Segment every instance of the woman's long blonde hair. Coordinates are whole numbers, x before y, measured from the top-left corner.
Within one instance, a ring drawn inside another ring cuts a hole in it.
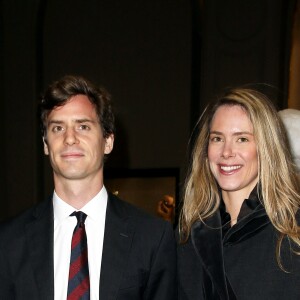
[[[210,169],[207,155],[210,127],[212,119],[216,111],[220,106],[227,105],[237,105],[244,109],[252,123],[257,147],[257,152],[259,164],[258,178],[262,201],[271,222],[280,234],[277,245],[276,254],[278,262],[280,266],[280,249],[282,241],[285,236],[289,237],[296,245],[300,246],[299,229],[296,218],[296,212],[298,211],[300,204],[299,184],[297,180],[295,168],[292,159],[285,130],[282,122],[274,106],[266,96],[257,91],[249,89],[233,89],[228,92],[215,103],[208,106],[199,120],[198,126],[199,130],[193,149],[191,162],[188,176],[185,183],[184,200],[180,218],[180,231],[181,241],[184,242],[188,239],[192,226],[197,220],[204,221],[218,210],[220,201],[218,185]]]

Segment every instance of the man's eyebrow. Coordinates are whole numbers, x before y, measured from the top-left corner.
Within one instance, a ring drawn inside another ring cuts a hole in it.
[[[90,119],[86,118],[81,118],[83,119],[79,118],[81,119],[76,119],[75,118],[74,123],[97,123],[97,121],[95,120]],[[49,121],[48,124],[48,125],[55,124],[63,124],[66,122],[62,120],[57,120],[53,119]]]
[[[63,124],[64,122],[60,120],[57,120],[53,119],[55,120],[51,120],[47,122],[47,125],[56,124]]]
[[[92,119],[84,118],[82,119],[75,119],[75,123],[88,123],[86,122],[91,123],[97,123],[97,121]]]

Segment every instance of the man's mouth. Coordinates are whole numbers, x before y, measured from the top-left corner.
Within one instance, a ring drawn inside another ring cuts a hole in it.
[[[71,152],[69,153],[63,153],[61,156],[61,157],[66,158],[79,158],[83,156],[83,154],[78,152]]]

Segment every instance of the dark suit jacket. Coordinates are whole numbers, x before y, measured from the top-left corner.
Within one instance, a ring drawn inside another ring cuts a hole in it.
[[[151,300],[176,299],[176,249],[171,225],[164,221],[146,214],[114,196],[109,194],[106,217],[99,296],[101,300],[146,299]],[[53,208],[52,201],[45,201],[10,221],[0,224],[0,298],[7,300],[13,299],[36,300],[54,300],[53,239]]]

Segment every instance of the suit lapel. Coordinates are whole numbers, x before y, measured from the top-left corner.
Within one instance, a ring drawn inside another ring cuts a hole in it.
[[[193,245],[204,268],[206,272],[212,281],[220,299],[229,299],[228,294],[225,273],[223,255],[222,236],[221,227],[221,223],[219,214],[217,213],[212,217],[206,220],[204,225],[202,222],[196,222],[192,228],[191,235]]]
[[[129,255],[131,245],[134,232],[130,216],[127,213],[125,205],[116,197],[110,194],[108,200],[105,225],[105,230],[103,246],[100,281],[100,299],[104,299],[109,300],[116,299],[118,290],[120,286],[128,255]]]
[[[53,206],[52,201],[47,201],[38,205],[33,215],[33,221],[26,226],[26,234],[29,251],[29,259],[32,265],[39,292],[39,298],[46,300],[54,300],[54,275],[53,252]]]

